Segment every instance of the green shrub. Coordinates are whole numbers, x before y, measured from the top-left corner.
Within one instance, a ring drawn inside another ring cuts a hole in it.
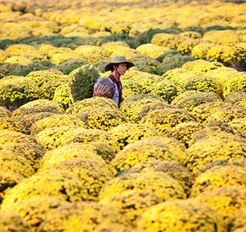
[[[63,74],[67,75],[74,70],[86,64],[87,62],[82,59],[69,59],[64,61],[58,64],[60,65],[57,65],[57,69],[61,71]]]
[[[69,76],[71,79],[71,91],[74,101],[82,100],[84,99],[92,96],[93,85],[99,76],[99,74],[95,68],[91,65],[87,64],[88,65],[84,65],[81,67],[76,69],[69,74]]]

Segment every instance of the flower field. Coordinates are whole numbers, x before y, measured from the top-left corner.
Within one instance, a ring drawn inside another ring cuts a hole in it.
[[[187,0],[99,0],[71,1],[28,0],[16,1],[0,0],[0,195],[0,231],[7,232],[134,232],[246,232],[246,38],[246,1],[234,0],[191,1]],[[115,55],[122,55],[135,64],[121,77],[124,100],[119,108],[110,98],[92,97],[92,88],[98,77],[106,77],[110,74],[104,71],[105,66]]]

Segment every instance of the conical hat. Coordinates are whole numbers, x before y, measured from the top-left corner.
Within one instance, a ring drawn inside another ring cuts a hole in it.
[[[113,71],[113,65],[122,63],[126,63],[127,65],[127,69],[128,69],[133,66],[135,65],[131,62],[127,61],[125,57],[123,56],[116,56],[114,57],[110,60],[110,64],[109,62],[105,67],[105,71]]]

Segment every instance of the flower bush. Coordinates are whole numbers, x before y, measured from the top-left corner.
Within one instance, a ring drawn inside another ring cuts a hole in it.
[[[55,114],[53,115],[49,115],[51,116],[40,119],[32,124],[31,129],[30,127],[31,134],[35,136],[37,134],[43,130],[47,128],[57,127],[64,126],[75,126],[84,127],[84,123],[77,117],[72,115],[64,114]]]
[[[25,115],[12,117],[15,130],[21,132],[25,134],[30,134],[31,132],[31,127],[35,122],[47,117],[49,117],[56,114],[52,113],[46,112],[41,112],[39,113],[29,114]]]
[[[134,190],[130,190],[119,194],[115,194],[110,197],[106,197],[101,200],[100,203],[111,206],[116,207],[120,209],[120,213],[130,219],[131,223],[136,226],[136,220],[137,222],[139,216],[147,209],[152,206],[162,202],[162,200],[153,193],[153,192],[141,190],[136,191]]]
[[[54,166],[54,170],[68,171],[72,173],[77,175],[82,183],[84,184],[84,188],[88,192],[88,196],[87,200],[97,201],[98,195],[102,187],[105,183],[113,178],[113,175],[109,169],[106,164],[102,159],[100,160],[93,160],[93,159],[89,157],[89,159],[73,159],[61,162]]]
[[[7,191],[22,181],[23,181],[24,177],[16,172],[9,171],[3,170],[4,171],[0,171],[0,202],[1,204],[3,200]]]
[[[63,75],[63,73],[57,70],[42,70],[40,71],[34,71],[29,73],[26,77],[29,82],[29,80],[33,81],[33,89],[31,89],[29,94],[34,98],[32,99],[41,99],[43,98],[48,99],[52,99],[54,95],[55,89],[60,85],[68,82],[69,78],[67,76]]]
[[[5,130],[0,130],[0,144],[16,156],[16,160],[20,155],[20,159],[22,159],[21,156],[25,158],[27,162],[23,162],[27,164],[29,163],[31,167],[31,168],[36,170],[39,166],[39,162],[42,157],[44,153],[44,149],[40,143],[33,137],[29,135],[26,135],[22,133],[13,131]],[[24,172],[26,171],[24,170],[20,170]],[[15,167],[10,167],[13,168]]]
[[[245,225],[246,221],[245,223],[246,213],[246,207],[244,207],[238,210],[238,211],[232,219],[229,224],[229,230],[232,232],[238,232],[245,230]]]
[[[151,111],[151,112],[142,119],[142,123],[143,122],[148,125],[153,127],[162,132],[168,131],[169,130],[173,127],[181,123],[186,122],[191,122],[196,121],[196,119],[192,114],[185,110],[176,108],[162,108],[164,109],[159,109]]]
[[[138,55],[128,60],[133,63],[136,68],[140,71],[145,72],[152,74],[159,74],[159,68],[160,62],[159,64],[158,60],[157,60],[146,55]]]
[[[156,44],[160,46],[166,47],[172,49],[176,49],[178,45],[180,42],[178,36],[174,34],[163,33],[159,33],[157,34],[156,34],[152,37],[151,42],[151,43]]]
[[[19,215],[15,213],[11,212],[6,212],[2,210],[0,212],[1,221],[0,224],[0,230],[3,231],[18,231],[16,230],[23,231],[31,231],[31,229],[27,222]]]
[[[79,45],[74,51],[79,54],[80,57],[91,63],[96,62],[102,59],[108,58],[110,55],[109,51],[108,51],[102,47],[91,45]]]
[[[84,127],[74,126],[60,126],[62,127],[58,127],[48,128],[40,132],[36,135],[36,139],[41,143],[46,150],[51,150],[58,147],[62,146],[66,144],[76,142],[80,143],[101,142],[106,142],[107,144],[111,144],[115,146],[116,146],[112,141],[108,141],[109,136],[108,136],[106,132],[98,129],[85,129]]]
[[[42,160],[41,159],[40,169],[42,170],[55,167],[57,165],[65,161],[67,161],[77,159],[85,159],[94,160],[100,162],[104,164],[104,162],[103,158],[99,155],[98,156],[97,150],[92,148],[88,148],[85,145],[77,143],[71,143],[73,144],[68,144],[61,147],[45,153]]]
[[[185,199],[186,197],[184,190],[177,180],[176,180],[167,174],[162,172],[152,171],[141,173],[126,173],[115,178],[105,184],[101,190],[99,197],[100,200],[106,197],[110,197],[116,194],[121,194],[131,190],[137,191],[141,190],[150,191],[152,192],[163,201],[166,201],[170,199]]]
[[[21,216],[27,222],[31,228],[32,231],[37,231],[42,228],[42,227],[45,222],[46,217],[50,214],[54,214],[53,213],[56,209],[60,209],[64,207],[71,207],[71,203],[61,199],[54,197],[42,197],[36,196],[38,197],[33,197],[28,199],[24,199],[14,203],[4,205],[3,208],[6,212],[14,212]],[[56,214],[57,217],[59,217],[59,214]],[[51,229],[55,229],[55,226],[54,228]]]
[[[99,73],[97,71],[92,65],[87,64],[83,66],[72,71],[69,75],[70,79],[71,77],[71,81],[70,88],[71,86],[71,91],[74,101],[81,100],[92,96],[92,93],[93,85],[98,77],[99,77]]]
[[[224,159],[227,160],[238,160],[245,161],[245,154],[244,150],[245,142],[243,142],[235,141],[223,138],[218,138],[210,137],[212,138],[202,139],[204,140],[199,140],[188,148],[187,152],[188,151],[186,159],[186,165],[188,169],[194,173],[198,172],[204,165],[209,163],[212,162]]]
[[[217,101],[213,102],[205,103],[201,105],[199,105],[192,110],[193,115],[197,117],[200,122],[205,122],[205,123],[216,120],[218,121],[229,122],[237,118],[237,119],[241,119],[245,117],[245,109],[237,106],[235,106],[229,103],[225,103],[220,101]]]
[[[246,170],[246,166],[230,165],[231,164],[224,166],[214,166],[200,174],[195,178],[193,185],[191,189],[191,196],[196,196],[205,191],[215,189],[222,187],[230,187],[241,188],[245,188],[246,184],[246,183],[244,183],[245,178],[244,178]]]
[[[208,205],[210,208],[215,210],[222,215],[225,222],[225,223],[229,223],[234,216],[238,211],[241,208],[245,207],[246,202],[245,201],[245,189],[232,187],[223,187],[218,189],[210,190],[206,191],[198,195],[197,197],[193,198],[193,201],[196,202]]]
[[[171,104],[179,108],[186,109],[184,110],[192,111],[196,106],[209,102],[223,101],[222,100],[216,93],[212,92],[203,92],[195,90],[188,90],[190,91],[186,91],[177,96],[172,100]]]
[[[143,139],[148,138],[159,135],[158,131],[154,128],[150,126],[142,124],[126,123],[124,123],[108,131],[108,136],[112,143],[117,145],[115,146],[117,146],[116,150],[119,151],[123,149],[127,145]]]
[[[175,138],[181,142],[185,144],[186,147],[188,147],[190,146],[190,142],[194,137],[196,132],[201,131],[203,128],[204,130],[204,125],[198,122],[183,122],[185,123],[181,123],[172,128],[169,132],[170,135]]]
[[[63,74],[67,75],[74,70],[86,64],[87,64],[87,62],[80,58],[76,59],[73,56],[73,58],[60,62],[58,66],[57,64],[57,69],[61,71]]]
[[[21,76],[7,76],[9,77],[5,77],[0,80],[0,105],[3,106],[20,106],[34,99],[33,98],[33,97],[30,93],[31,86],[34,86],[34,83],[31,79],[30,81],[25,78]],[[35,86],[31,88],[35,89]]]
[[[6,194],[2,205],[8,205],[13,204],[24,199],[29,199],[37,196],[54,197],[71,202],[87,200],[92,200],[84,185],[84,184],[76,173],[69,172],[69,171],[53,169],[49,169],[38,173],[24,180],[20,183],[14,187]],[[46,187],[49,186],[49,188]]]
[[[171,200],[154,206],[145,211],[142,215],[138,222],[138,227],[144,229],[154,231],[168,231],[172,232],[177,231],[217,231],[226,231],[226,227],[220,214],[205,205],[195,203],[190,200]]]
[[[202,73],[206,73],[211,70],[217,69],[224,66],[222,63],[216,62],[210,62],[202,59],[198,59],[198,60],[191,61],[186,63],[182,65],[182,68],[187,70],[190,71]]]
[[[115,127],[124,122],[123,118],[121,115],[120,111],[117,109],[110,109],[106,108],[98,108],[84,109],[86,110],[80,112],[78,116],[84,123],[85,124],[85,128],[91,129],[95,128],[97,129],[101,129],[106,131],[111,129],[111,128]]]
[[[114,168],[115,172],[119,174],[121,172],[138,164],[139,162],[143,161],[160,160],[158,161],[167,160],[177,160],[177,157],[172,153],[170,151],[164,142],[152,139],[144,139],[146,140],[141,140],[128,145],[123,148],[115,157],[111,162],[112,167]]]
[[[147,161],[142,161],[135,165],[131,168],[126,170],[127,173],[135,173],[152,171],[156,171],[166,173],[172,177],[177,180],[184,189],[186,194],[189,195],[191,186],[192,186],[192,174],[182,165],[177,161],[171,160],[149,160]]]
[[[41,99],[37,100],[31,101],[23,105],[14,111],[12,114],[13,117],[21,117],[25,115],[31,114],[42,113],[46,112],[47,113],[60,114],[64,112],[64,110],[61,106],[61,105],[53,101],[51,101],[47,99]]]
[[[180,85],[171,80],[162,79],[162,80],[153,84],[153,87],[151,91],[152,94],[160,96],[162,98],[169,103],[171,103],[174,98],[178,96],[184,92],[185,92],[185,89]]]
[[[122,115],[127,122],[132,122],[137,123],[145,116],[150,112],[157,109],[170,108],[171,106],[167,104],[167,102],[159,98],[150,96],[147,96],[142,99],[131,101],[131,99],[133,100],[138,96],[134,95],[122,103],[120,110],[122,113]]]
[[[66,109],[69,108],[74,102],[73,95],[72,97],[71,89],[69,84],[63,84],[56,88],[56,89],[54,93],[53,101],[54,101],[61,104],[65,110]]]

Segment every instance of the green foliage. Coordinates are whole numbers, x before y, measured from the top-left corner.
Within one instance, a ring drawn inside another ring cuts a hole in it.
[[[84,65],[81,67],[76,69],[69,74],[69,76],[71,79],[71,91],[74,101],[82,100],[84,99],[92,96],[93,85],[99,76],[99,74],[95,68],[91,65],[87,64],[89,65]]]
[[[58,64],[60,65],[57,65],[57,69],[61,71],[63,74],[67,75],[74,70],[86,64],[87,62],[82,59],[69,59],[64,61]]]

